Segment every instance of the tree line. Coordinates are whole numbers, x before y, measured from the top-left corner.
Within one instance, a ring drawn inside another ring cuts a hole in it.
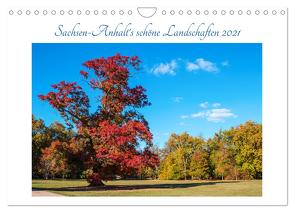
[[[196,179],[200,180],[209,179],[243,180],[250,179],[262,179],[262,125],[248,120],[247,122],[236,127],[233,127],[227,130],[221,130],[206,141],[201,137],[194,137],[186,133],[178,134],[172,134],[163,150],[163,157],[161,157],[159,172],[159,179],[172,179],[176,180],[185,179]]]
[[[141,179],[182,180],[189,179],[196,180],[219,179],[233,180],[250,179],[262,179],[262,125],[248,120],[247,122],[236,127],[233,127],[227,130],[221,130],[212,137],[206,140],[199,136],[194,137],[185,132],[180,134],[172,133],[169,138],[164,148],[152,147],[152,152],[159,156],[160,164],[155,167],[142,166],[139,172],[130,173],[115,177],[124,179],[131,178]],[[75,139],[78,133],[57,122],[53,122],[50,126],[46,126],[43,120],[37,119],[33,116],[32,119],[32,174],[33,178],[42,178],[46,179],[59,178],[68,178],[73,179],[82,178],[86,178],[89,171],[83,162],[83,158],[87,154],[85,153],[87,143],[82,139]]]
[[[77,135],[74,131],[67,128],[59,122],[53,122],[50,126],[46,126],[42,119],[36,119],[35,116],[32,116],[32,178],[43,178],[45,179],[58,177],[63,178],[80,178],[83,169],[83,165],[80,161],[79,148],[74,148],[80,146],[79,142],[75,143],[70,141]]]

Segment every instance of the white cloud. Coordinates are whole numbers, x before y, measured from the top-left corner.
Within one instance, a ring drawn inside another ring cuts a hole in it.
[[[231,118],[236,118],[237,116],[230,110],[232,109],[224,108],[216,108],[221,106],[221,104],[219,103],[213,103],[212,106],[213,108],[206,109],[198,112],[187,115],[183,115],[179,118],[184,119],[191,119],[202,118],[207,120],[208,121],[217,123],[220,122],[224,122],[226,119]],[[203,108],[208,108],[208,102],[204,102],[199,105]]]
[[[151,69],[151,72],[156,75],[172,75],[172,76],[176,75],[177,60],[173,60],[168,63],[161,63],[155,66]]]
[[[188,71],[192,71],[200,69],[198,68],[200,67],[196,64],[191,62],[187,62],[187,63],[186,67]]]
[[[178,103],[180,103],[183,99],[183,97],[176,96],[178,97],[174,97],[172,98],[173,102]]]
[[[180,118],[183,119],[188,119],[190,117],[187,115],[181,115]]]
[[[186,124],[184,122],[180,122],[179,124],[180,126],[184,126]]]
[[[192,117],[190,118],[195,118],[204,117],[206,113],[204,112],[197,112],[199,113],[194,113],[190,115]]]
[[[200,103],[199,106],[202,108],[207,108],[208,106],[208,102],[202,102],[204,103]]]
[[[214,103],[211,105],[215,108],[217,108],[221,106],[221,104],[219,103]]]
[[[207,111],[206,118],[208,121],[217,122],[224,122],[225,120],[225,119],[233,117],[238,117],[233,113],[232,113],[230,109],[224,108],[220,108],[222,109],[214,109]]]
[[[187,62],[186,67],[188,71],[195,71],[200,70],[208,72],[214,72],[218,71],[218,69],[215,63],[214,63],[210,61],[208,61],[202,58],[197,58],[195,62]]]

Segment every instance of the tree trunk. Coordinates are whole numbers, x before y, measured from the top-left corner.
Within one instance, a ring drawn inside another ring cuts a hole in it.
[[[48,177],[49,175],[47,171],[45,171],[44,177],[47,181],[48,179]]]
[[[184,178],[186,181],[187,177],[187,161],[184,156],[183,158],[184,172]]]
[[[186,181],[186,163],[184,161],[184,178]]]
[[[102,181],[102,180],[98,181],[94,181],[90,182],[89,186],[104,186],[105,185]]]
[[[235,165],[235,179],[237,182],[238,178],[237,173],[237,169]]]
[[[103,186],[104,184],[102,181],[101,177],[99,173],[95,173],[91,174],[89,177],[88,175],[87,181],[89,182],[89,186]]]

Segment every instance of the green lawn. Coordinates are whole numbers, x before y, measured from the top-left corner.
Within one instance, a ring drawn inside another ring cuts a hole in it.
[[[195,181],[189,180],[185,181],[167,180],[126,180],[110,181],[105,183],[106,185],[102,187],[87,187],[88,183],[84,180],[33,180],[32,185],[33,190],[44,190],[67,196],[262,196],[262,180],[246,181]]]

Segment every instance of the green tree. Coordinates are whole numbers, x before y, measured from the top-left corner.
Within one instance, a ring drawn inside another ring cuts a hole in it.
[[[50,139],[53,141],[57,140],[61,142],[67,142],[72,138],[75,136],[75,132],[70,129],[67,128],[62,124],[56,121],[55,122],[51,124],[48,128]]]
[[[201,138],[194,137],[185,132],[179,135],[172,133],[167,143],[166,149],[167,155],[161,167],[161,174],[159,175],[160,179],[187,179],[191,177],[189,174],[191,160],[194,153],[196,149],[202,148],[204,140]]]
[[[222,181],[228,172],[230,167],[229,162],[228,151],[227,151],[225,142],[222,140],[220,140],[218,141],[217,150],[215,154],[215,161],[216,159],[215,166],[215,172],[217,176],[221,176]]]
[[[74,136],[74,132],[68,129],[63,125],[61,123],[57,122],[52,123],[48,128],[42,119],[37,119],[32,115],[32,178],[39,178],[43,176],[48,175],[48,167],[50,161],[45,161],[44,150],[50,147],[54,141],[59,141],[65,146],[69,147],[74,145],[76,147],[78,144],[78,142],[73,143],[71,140]],[[65,161],[65,157],[68,164],[72,166],[71,172],[75,172],[80,168],[76,166],[81,164],[79,163],[80,159],[80,156],[75,153],[77,152],[70,151],[74,148],[67,148],[60,152],[60,155],[56,154],[55,155],[51,154],[51,159],[56,161],[56,163],[60,167],[65,166],[65,164],[60,164]],[[78,155],[79,159],[75,161]],[[69,171],[67,166],[67,168],[67,174]],[[56,170],[59,168],[57,166]]]
[[[160,168],[159,179],[164,180],[177,180],[181,179],[181,173],[180,168],[176,160],[176,158],[175,153],[171,152],[171,153],[167,155],[165,159],[161,162]]]
[[[212,166],[214,170],[214,175],[213,173],[214,178],[229,179],[238,179],[238,169],[235,158],[237,153],[236,154],[236,149],[234,145],[233,144],[232,139],[233,127],[232,129],[225,131],[220,130],[209,142],[210,148],[210,158],[211,162],[210,163]]]
[[[244,176],[253,179],[258,179],[262,178],[262,125],[251,121],[247,121],[246,123],[239,126],[235,128],[233,138],[233,142],[236,147],[237,154],[236,159],[237,164],[241,167],[241,171]]]
[[[208,152],[203,149],[197,149],[194,153],[191,161],[189,173],[192,179],[197,179],[199,180],[204,179],[208,179],[209,177],[209,157]]]
[[[32,177],[34,178],[38,178],[42,176],[42,173],[40,173],[40,161],[42,154],[42,150],[50,145],[51,139],[50,141],[50,137],[48,134],[48,129],[45,125],[44,121],[41,119],[36,119],[33,115],[32,118]]]
[[[208,140],[209,164],[211,176],[214,178],[229,179],[257,179],[262,178],[262,128],[261,124],[258,124],[251,121],[247,121],[247,122],[238,126],[225,131],[218,131],[213,138]]]

